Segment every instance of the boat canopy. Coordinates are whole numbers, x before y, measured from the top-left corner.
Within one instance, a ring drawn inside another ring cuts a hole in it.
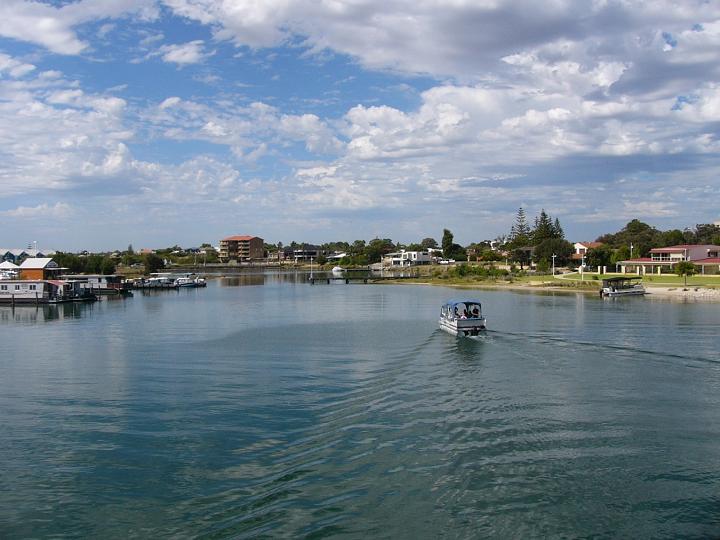
[[[481,317],[481,302],[478,300],[465,299],[467,300],[450,300],[445,303],[441,310],[442,314],[451,317],[462,317],[463,315],[467,318],[476,318]]]
[[[602,280],[604,286],[616,286],[624,284],[630,284],[634,281],[642,280],[642,277],[626,276],[628,277],[614,277],[606,278]]]

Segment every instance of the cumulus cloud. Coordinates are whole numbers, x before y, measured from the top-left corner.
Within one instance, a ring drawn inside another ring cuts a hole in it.
[[[158,53],[165,62],[178,64],[180,66],[199,63],[205,60],[208,55],[213,53],[204,53],[204,41],[200,40],[196,40],[182,44],[175,44],[162,46],[159,50]]]
[[[79,54],[88,48],[88,43],[78,37],[75,27],[86,22],[133,14],[145,19],[152,19],[158,16],[158,11],[153,0],[82,0],[57,7],[45,3],[22,0],[4,0],[0,5],[0,36],[37,44],[55,53],[71,55]]]

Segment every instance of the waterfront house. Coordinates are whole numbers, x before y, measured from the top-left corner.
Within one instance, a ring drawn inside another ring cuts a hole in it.
[[[20,266],[20,277],[24,280],[45,280],[57,278],[60,274],[61,268],[59,268],[58,264],[50,258],[26,258]]]
[[[219,259],[223,262],[235,261],[237,262],[261,259],[264,259],[264,240],[259,237],[238,235],[225,238],[220,241]]]
[[[571,257],[573,260],[580,261],[587,255],[588,250],[599,248],[604,244],[601,242],[576,242],[574,245],[575,252],[573,253]]]
[[[720,246],[714,245],[701,245],[684,244],[667,247],[651,249],[648,257],[630,259],[618,262],[622,273],[650,274],[673,273],[675,265],[680,262],[688,261],[699,267],[701,274],[715,274],[720,273]]]
[[[284,249],[284,259],[292,259],[295,263],[304,262],[309,262],[311,259],[316,261],[319,256],[324,256],[327,258],[328,252],[317,245],[307,244],[302,244],[302,247],[295,247],[289,246]]]
[[[412,251],[400,250],[402,251],[388,253],[383,256],[382,261],[382,266],[412,266],[417,265],[430,264],[432,260],[431,254],[426,251]]]

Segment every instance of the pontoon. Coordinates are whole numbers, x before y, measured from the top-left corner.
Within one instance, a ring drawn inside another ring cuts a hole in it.
[[[486,319],[483,317],[480,302],[476,300],[454,300],[448,302],[442,306],[439,323],[441,329],[455,336],[476,336],[486,329]]]
[[[600,293],[601,297],[612,297],[632,295],[643,295],[647,292],[640,281],[641,277],[613,277],[609,278],[603,279]]]

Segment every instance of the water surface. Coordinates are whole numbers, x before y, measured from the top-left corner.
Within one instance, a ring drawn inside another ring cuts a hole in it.
[[[126,300],[104,300],[93,305],[0,308],[0,471],[0,537],[89,537],[122,538],[173,537],[230,538],[265,537],[435,538],[559,536],[572,537],[711,537],[720,535],[720,336],[720,304],[676,303],[648,298],[602,299],[588,295],[454,290],[438,287],[381,285],[308,285],[303,275],[245,275],[211,282],[207,289],[141,294]],[[437,330],[437,315],[444,300],[466,294],[482,299],[490,330],[480,340],[457,339]]]

